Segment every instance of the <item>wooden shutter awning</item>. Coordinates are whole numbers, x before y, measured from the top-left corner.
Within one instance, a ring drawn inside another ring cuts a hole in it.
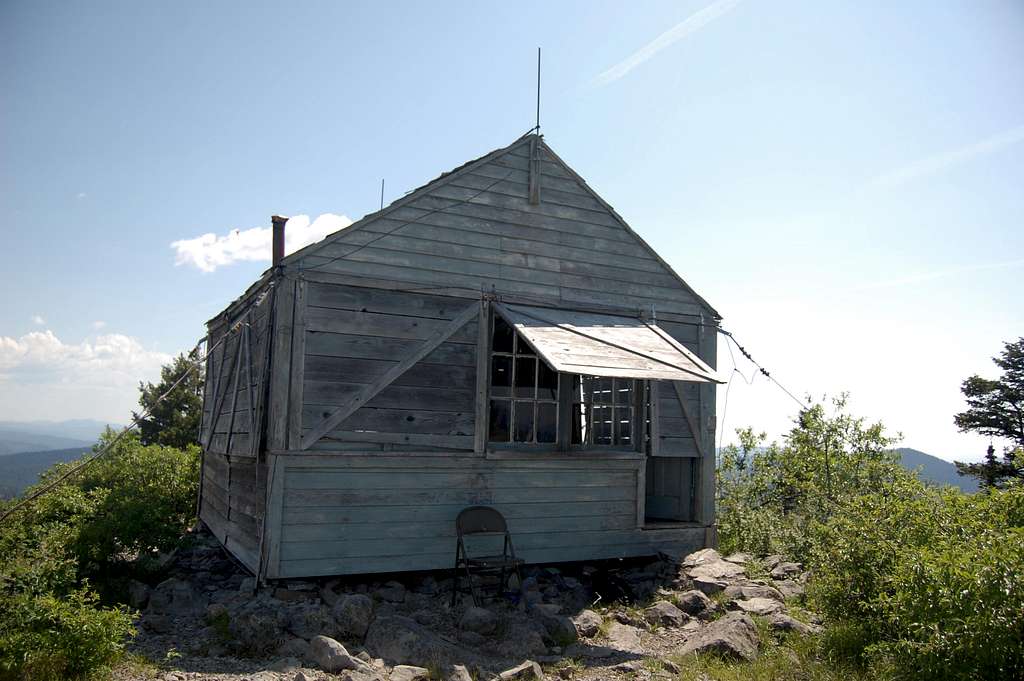
[[[495,310],[515,328],[535,351],[556,371],[583,375],[660,380],[723,383],[711,367],[657,326],[638,318],[548,308],[495,303]]]

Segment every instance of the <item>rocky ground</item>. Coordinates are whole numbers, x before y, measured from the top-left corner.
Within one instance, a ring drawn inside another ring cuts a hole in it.
[[[355,580],[288,581],[256,590],[254,580],[239,569],[210,536],[199,534],[173,557],[164,580],[152,587],[135,582],[131,597],[143,616],[130,652],[149,663],[126,665],[114,675],[120,681],[157,678],[166,681],[310,681],[318,678],[351,681],[396,681],[492,679],[674,679],[678,661],[694,651],[751,661],[758,657],[762,630],[808,634],[820,630],[818,618],[794,605],[801,600],[806,576],[801,567],[779,556],[721,555],[709,548],[678,559],[663,555],[654,560],[525,568],[519,594],[474,606],[468,593],[450,608],[451,582],[444,573],[403,575],[371,582]]]

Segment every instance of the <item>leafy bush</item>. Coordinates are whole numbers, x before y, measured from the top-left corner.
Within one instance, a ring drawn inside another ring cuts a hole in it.
[[[123,651],[123,641],[133,633],[132,616],[123,608],[98,608],[96,595],[87,589],[79,589],[60,597],[49,594],[34,596],[23,594],[4,599],[4,611],[0,618],[0,679],[28,681],[84,677],[110,665]]]
[[[190,447],[183,450],[158,445],[142,446],[137,435],[132,434],[122,438],[104,458],[98,460],[58,490],[39,499],[24,518],[27,524],[64,524],[70,528],[69,541],[84,576],[107,574],[115,567],[131,561],[136,568],[146,568],[146,562],[158,552],[171,550],[194,518],[199,465],[199,448]],[[42,476],[40,484],[46,484],[79,462],[56,465]],[[95,447],[100,448],[115,436],[108,430]]]
[[[192,447],[184,451],[162,446],[142,446],[136,436],[124,437],[111,452],[10,518],[0,528],[0,680],[79,678],[111,664],[122,653],[124,641],[133,631],[131,614],[123,607],[103,608],[88,579],[93,578],[100,587],[110,587],[112,575],[145,572],[156,552],[172,549],[193,517],[198,476],[198,450]],[[58,465],[43,475],[40,485],[56,479],[74,463]],[[108,432],[97,448],[114,435]]]
[[[942,679],[1024,678],[1024,501],[1024,486],[1011,484],[1006,490],[967,495],[954,488],[929,487],[898,465],[890,449],[894,443],[879,424],[870,425],[845,413],[845,398],[835,399],[833,415],[817,404],[803,411],[783,444],[764,445],[764,438],[749,430],[739,431],[740,444],[722,451],[718,481],[720,543],[723,551],[745,550],[760,553],[784,553],[805,563],[813,575],[808,595],[830,624],[822,642],[834,657],[868,666],[879,676]]]
[[[821,531],[812,562],[814,573],[811,595],[819,609],[837,621],[856,623],[863,633],[863,658],[871,665],[894,668],[914,678],[955,679],[1019,678],[1024,672],[1024,532],[1024,490],[967,495],[953,489],[934,490],[909,480],[854,499]]]

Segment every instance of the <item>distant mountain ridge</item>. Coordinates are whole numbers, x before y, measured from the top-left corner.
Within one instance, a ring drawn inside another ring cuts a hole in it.
[[[38,481],[40,474],[55,464],[74,460],[89,452],[91,444],[80,447],[45,451],[25,452],[0,456],[0,499],[12,498],[21,494],[25,489]]]
[[[955,464],[912,448],[899,448],[895,450],[900,457],[901,464],[910,471],[920,468],[918,475],[921,479],[941,485],[949,485],[958,487],[965,492],[976,492],[979,488],[977,479],[971,477],[958,475]]]
[[[120,424],[92,419],[72,419],[60,421],[48,421],[44,420],[28,421],[0,421],[0,431],[16,431],[23,433],[60,438],[66,438],[77,442],[84,441],[93,444],[108,425],[116,430],[122,428]],[[36,449],[57,449],[59,445],[51,447],[40,447]]]

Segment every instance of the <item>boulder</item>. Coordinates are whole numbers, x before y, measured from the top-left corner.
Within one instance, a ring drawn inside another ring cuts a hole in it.
[[[751,554],[743,552],[737,552],[723,558],[725,561],[738,564],[745,564],[753,562],[754,558]]]
[[[691,568],[709,562],[718,562],[722,560],[720,553],[716,550],[712,548],[706,548],[690,554],[684,557],[681,562],[682,568]]]
[[[769,571],[775,568],[779,564],[785,561],[785,557],[780,554],[773,554],[765,557],[761,562],[764,567]]]
[[[398,665],[393,668],[390,677],[390,681],[427,681],[430,677],[430,671],[426,668],[417,666],[403,665]]]
[[[147,585],[137,580],[130,580],[128,584],[128,602],[132,607],[140,610],[145,608],[148,604],[151,592],[151,588]]]
[[[343,645],[334,639],[324,636],[315,636],[310,643],[310,653],[313,659],[321,669],[331,673],[347,670],[367,670],[367,664],[351,656]]]
[[[599,614],[591,610],[583,610],[575,619],[575,625],[579,636],[589,638],[595,636],[599,633],[603,619]]]
[[[797,581],[787,579],[775,581],[775,589],[785,598],[796,598],[802,596],[805,592],[805,587]]]
[[[174,619],[200,617],[204,615],[208,602],[207,596],[198,590],[189,582],[174,578],[170,578],[162,582],[150,594],[146,615],[165,615]]]
[[[352,636],[360,639],[365,636],[372,620],[374,607],[373,600],[365,594],[348,594],[338,598],[331,611],[337,631],[342,636]]]
[[[304,604],[300,606],[288,609],[288,621],[287,628],[292,634],[303,639],[310,640],[317,635],[328,633],[334,634],[336,627],[335,620],[329,608],[325,605]]]
[[[780,601],[784,601],[784,595],[776,588],[762,584],[749,582],[745,583],[732,584],[726,587],[723,593],[727,600],[749,599],[756,598],[768,598]]]
[[[780,562],[769,572],[773,580],[781,580],[796,576],[800,574],[802,570],[802,566],[798,563],[786,562]]]
[[[444,681],[473,681],[473,678],[468,669],[462,665],[454,665],[446,676]]]
[[[465,650],[449,642],[409,618],[396,615],[375,618],[367,631],[365,647],[377,657],[382,657],[388,664],[412,664],[426,666],[441,662],[460,660],[465,656]]]
[[[490,611],[486,609],[474,606],[469,606],[459,620],[459,626],[462,630],[479,634],[485,636],[493,634],[497,628],[498,620],[496,616]]]
[[[756,628],[750,616],[741,612],[732,612],[710,623],[701,631],[686,641],[680,650],[681,655],[712,652],[725,657],[741,659],[749,661],[756,659],[759,645]]]
[[[547,634],[547,630],[538,622],[534,620],[512,619],[501,641],[496,650],[498,656],[507,659],[522,659],[542,655],[548,651],[543,636]]]
[[[648,623],[655,625],[667,626],[669,627],[682,625],[687,618],[686,614],[673,604],[667,601],[659,601],[644,610],[644,616]]]
[[[574,643],[578,637],[575,623],[569,617],[559,614],[560,607],[554,604],[536,605],[532,611],[533,616],[542,626],[548,637],[555,645],[564,646]]]
[[[734,605],[744,612],[755,615],[766,616],[780,612],[784,609],[784,605],[778,600],[767,598],[753,598],[734,601]]]
[[[231,635],[246,654],[259,655],[277,649],[285,635],[284,631],[288,623],[287,611],[277,604],[264,599],[258,599],[248,603],[230,615],[228,626]]]
[[[689,615],[698,616],[714,610],[714,604],[708,596],[703,592],[699,590],[690,590],[680,594],[677,598],[677,607]]]
[[[300,660],[305,660],[312,659],[310,655],[310,645],[308,641],[302,638],[292,637],[283,642],[277,649],[277,654],[285,658],[296,658]]]
[[[406,589],[402,583],[395,581],[389,581],[382,587],[374,592],[374,596],[380,600],[393,603],[401,603],[405,601],[406,595]]]
[[[640,639],[640,631],[635,627],[616,622],[610,625],[607,636],[610,647],[622,652],[639,653],[643,651]]]
[[[498,675],[499,681],[544,681],[544,676],[539,664],[530,660],[528,660],[515,667],[505,670]]]
[[[314,677],[308,673],[300,669],[291,679],[291,681],[316,681]]]
[[[771,616],[769,620],[769,624],[774,630],[786,632],[792,632],[804,635],[818,634],[822,632],[822,627],[815,624],[810,624],[799,621],[787,614],[779,612]]]

